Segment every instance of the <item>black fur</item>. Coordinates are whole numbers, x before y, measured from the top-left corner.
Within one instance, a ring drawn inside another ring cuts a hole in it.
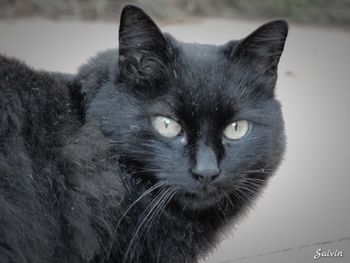
[[[0,263],[62,262],[196,262],[214,248],[225,226],[231,225],[256,197],[280,163],[284,150],[284,128],[279,104],[274,95],[278,63],[287,33],[287,24],[283,21],[274,21],[264,25],[243,40],[230,42],[222,46],[181,43],[169,35],[162,33],[151,19],[139,8],[127,5],[122,12],[119,35],[120,49],[103,52],[82,66],[77,76],[38,72],[13,59],[0,57]],[[170,117],[181,123],[182,132],[174,138],[161,137],[152,126],[152,118],[159,115]],[[237,141],[226,139],[222,134],[226,125],[241,119],[250,120],[251,128],[247,137]],[[217,165],[220,172],[212,182],[204,187],[193,172],[199,161]]]

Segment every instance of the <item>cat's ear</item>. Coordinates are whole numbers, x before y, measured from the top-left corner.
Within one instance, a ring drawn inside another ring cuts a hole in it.
[[[248,58],[252,58],[257,67],[261,69],[265,72],[273,73],[276,71],[279,60],[281,55],[284,48],[285,41],[288,33],[288,23],[284,20],[275,20],[261,26],[245,38],[234,44],[234,46],[230,55],[233,59]]]
[[[169,49],[168,44],[163,34],[151,18],[141,9],[131,5],[129,5],[123,8],[121,16],[119,32],[119,56],[120,78],[122,80],[127,80],[131,78],[135,79],[154,75],[160,67],[161,67],[166,63],[169,58]]]

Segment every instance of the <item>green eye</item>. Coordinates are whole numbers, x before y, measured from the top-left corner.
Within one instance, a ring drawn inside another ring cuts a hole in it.
[[[174,120],[170,118],[163,116],[157,116],[152,119],[152,123],[155,130],[161,135],[165,137],[170,138],[177,136],[181,131],[182,129],[180,124]]]
[[[231,123],[227,126],[223,132],[225,137],[232,140],[237,140],[242,138],[246,135],[247,135],[250,129],[250,123],[246,120],[242,120]]]

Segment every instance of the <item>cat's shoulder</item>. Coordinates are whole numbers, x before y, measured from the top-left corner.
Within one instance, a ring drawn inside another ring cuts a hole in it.
[[[22,69],[27,68],[27,67],[24,62],[23,62],[16,58],[11,57],[7,55],[3,54],[0,53],[0,73],[3,74],[4,72],[8,72],[10,70],[14,68],[18,69]]]
[[[19,59],[9,57],[0,54],[0,131],[2,135],[0,140],[4,139],[4,131],[10,137],[19,132],[25,130],[25,134],[31,134],[42,141],[46,138],[43,134],[56,132],[66,125],[66,123],[79,123],[78,119],[75,113],[79,111],[71,92],[73,88],[74,77],[68,74],[55,73],[37,70],[27,65]]]
[[[72,85],[75,80],[74,76],[70,74],[50,72],[42,70],[36,70],[19,59],[0,54],[0,89],[2,92],[22,94],[25,93],[27,94],[26,98],[28,98],[32,95],[36,97],[45,99],[43,93],[52,95],[56,93],[64,93],[68,96],[68,85]]]
[[[32,69],[23,62],[18,59],[6,56],[0,54],[0,86],[2,91],[9,90],[9,89],[13,90],[23,86],[29,86],[22,84],[33,82],[33,81],[38,82],[43,78],[39,75],[34,73]]]

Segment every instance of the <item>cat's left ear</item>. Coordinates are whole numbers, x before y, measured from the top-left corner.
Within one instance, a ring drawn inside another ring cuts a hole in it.
[[[169,60],[169,46],[163,34],[151,18],[141,9],[135,6],[129,5],[123,8],[120,21],[119,36],[119,57],[120,77],[121,81],[126,80],[142,78],[149,76],[153,76],[161,71],[161,67]]]
[[[274,73],[277,69],[277,66],[281,55],[284,48],[285,41],[288,33],[288,23],[284,20],[275,20],[261,26],[245,38],[241,40],[237,43],[235,43],[230,55],[234,59],[249,58],[254,59],[254,63],[256,63],[256,66],[264,70],[264,72]]]

